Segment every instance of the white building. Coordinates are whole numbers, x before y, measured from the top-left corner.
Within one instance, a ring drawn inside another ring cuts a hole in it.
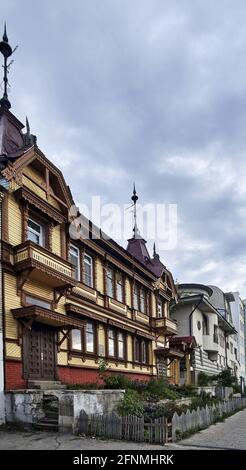
[[[235,300],[231,304],[231,308],[233,320],[234,325],[238,332],[237,339],[238,358],[239,362],[239,371],[240,379],[243,389],[246,383],[246,369],[245,352],[246,344],[245,340],[246,336],[245,337],[246,332],[245,331],[246,327],[245,318],[245,304],[246,302],[241,299],[239,292],[232,292]]]
[[[177,334],[180,336],[194,336],[198,345],[194,352],[192,360],[193,375],[192,382],[197,384],[199,372],[204,372],[210,375],[216,375],[226,368],[231,368],[233,374],[237,375],[239,367],[237,359],[237,342],[233,336],[236,335],[236,330],[233,325],[230,309],[230,303],[234,297],[223,293],[221,290],[213,286],[206,286],[199,284],[181,284],[177,286],[179,297],[179,303],[171,309],[171,318],[177,321],[178,330]]]

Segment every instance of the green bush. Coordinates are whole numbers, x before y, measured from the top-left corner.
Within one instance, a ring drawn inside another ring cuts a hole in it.
[[[107,389],[126,389],[130,387],[130,381],[126,376],[122,375],[117,375],[113,374],[115,375],[105,375],[103,379],[104,381],[104,388]]]
[[[233,376],[230,369],[224,369],[218,376],[218,384],[222,385],[223,386],[231,387],[235,384],[236,380],[237,380],[235,376]]]
[[[183,385],[181,386],[177,386],[176,388],[176,392],[182,397],[189,397],[196,396],[197,394],[196,390],[194,386],[195,385]]]
[[[198,375],[198,385],[202,387],[204,386],[208,386],[211,380],[211,376],[210,376],[204,372],[200,371]]]
[[[167,379],[163,378],[156,379],[153,378],[148,382],[147,387],[147,392],[152,395],[160,398],[164,398],[163,393],[164,395],[164,390],[168,388],[168,384]]]
[[[82,384],[68,384],[66,387],[67,389],[72,390],[94,390],[102,388],[102,386],[100,386],[96,383],[86,383]]]
[[[138,417],[142,417],[144,413],[144,409],[142,401],[140,396],[137,391],[131,390],[127,390],[124,395],[124,396],[121,400],[117,408],[118,413],[122,416],[133,415]]]

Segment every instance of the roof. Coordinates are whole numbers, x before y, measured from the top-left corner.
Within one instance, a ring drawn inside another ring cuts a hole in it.
[[[192,346],[196,347],[196,340],[194,336],[173,336],[175,337],[171,337],[169,341],[170,345],[178,345],[184,343],[190,346]]]

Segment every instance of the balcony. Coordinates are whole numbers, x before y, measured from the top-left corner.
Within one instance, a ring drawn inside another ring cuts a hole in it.
[[[158,332],[159,334],[170,335],[170,336],[173,335],[177,334],[177,323],[173,320],[169,319],[171,318],[163,317],[165,318],[152,318],[151,323],[152,321],[152,328]]]
[[[64,285],[72,287],[76,285],[76,281],[74,278],[74,268],[71,263],[66,261],[44,248],[30,241],[26,241],[26,242],[15,247],[14,254],[14,262],[15,270],[22,276],[21,285],[28,279],[32,279],[37,281],[46,283],[55,288],[64,286]]]

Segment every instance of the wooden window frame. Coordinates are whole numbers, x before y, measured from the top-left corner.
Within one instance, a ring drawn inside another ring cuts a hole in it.
[[[46,219],[36,212],[27,208],[26,209],[27,212],[25,218],[26,218],[26,222],[24,220],[24,214],[22,218],[22,224],[26,223],[26,227],[23,231],[23,242],[28,241],[28,220],[31,220],[42,228],[42,234],[43,244],[41,245],[36,243],[32,241],[32,243],[34,243],[38,246],[40,246],[49,250],[51,250],[51,237],[52,223],[46,220]]]
[[[106,342],[106,357],[110,360],[120,361],[125,362],[127,361],[127,334],[123,331],[119,329],[109,326],[106,330],[105,340]],[[109,352],[109,330],[112,330],[114,333],[114,355],[110,355]],[[118,343],[119,339],[119,334],[122,334],[123,338],[123,357],[119,357],[119,345]]]
[[[133,286],[133,297],[132,295],[133,303],[133,309],[139,312],[148,316],[149,316],[148,295],[148,290],[139,283],[135,283],[134,281]],[[144,293],[144,303],[145,307],[143,312],[141,309],[141,295],[143,291]],[[135,303],[135,287],[137,290],[137,307],[139,308],[136,308]]]
[[[93,256],[89,253],[87,251],[83,251],[81,259],[81,282],[88,287],[92,288],[93,290],[95,287],[95,260]],[[91,270],[92,268],[91,277],[92,284],[90,287],[86,282],[85,284],[84,276],[85,270],[84,268],[85,256],[89,257],[91,260]]]
[[[79,274],[78,278],[74,278],[77,280],[75,281],[81,282],[81,251],[79,247],[75,244],[73,243],[69,243],[68,254],[68,261],[71,262],[70,259],[70,252],[71,248],[75,248],[78,252],[78,266]]]
[[[21,305],[25,307],[31,305],[31,304],[27,302],[26,297],[28,296],[34,298],[32,299],[37,299],[38,301],[42,301],[50,305],[50,310],[53,310],[54,308],[54,302],[43,297],[29,292],[24,290],[23,290],[21,294]]]
[[[134,363],[144,366],[148,366],[149,364],[149,341],[140,337],[134,337],[133,343],[134,345],[134,354],[133,359],[134,357]],[[144,345],[146,352],[146,361],[143,361],[143,345]],[[140,358],[137,358],[137,351],[138,349],[139,357]]]
[[[73,349],[72,344],[72,329],[69,335],[69,349],[70,353],[81,356],[93,357],[97,357],[98,353],[98,333],[97,322],[96,322],[92,320],[87,320],[86,318],[86,322],[88,322],[92,323],[93,327],[94,340],[93,343],[94,348],[93,352],[87,351],[87,336],[86,338],[87,330],[87,325],[80,329],[81,333],[81,338],[82,348],[81,350]],[[79,328],[75,328],[73,329],[78,329],[79,331]]]
[[[126,303],[126,287],[125,285],[126,281],[126,277],[124,273],[120,270],[113,267],[112,265],[108,264],[105,269],[105,292],[107,296],[108,297],[113,299],[120,303],[125,305]],[[122,300],[118,300],[117,295],[117,287],[116,274],[119,273],[122,279]],[[112,292],[113,296],[109,295],[107,287],[107,273],[108,269],[112,271]]]

